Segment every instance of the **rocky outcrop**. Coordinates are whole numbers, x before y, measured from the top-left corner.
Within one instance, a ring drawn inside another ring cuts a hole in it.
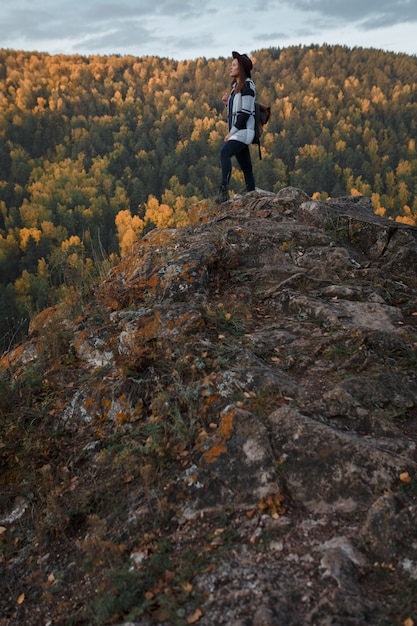
[[[63,496],[39,495],[51,529],[63,540],[62,516],[70,519],[74,542],[67,555],[41,560],[35,572],[63,570],[69,596],[75,598],[75,580],[83,580],[81,595],[84,604],[92,600],[83,568],[73,562],[89,541],[123,541],[132,561],[131,575],[145,576],[155,567],[149,538],[152,521],[158,518],[156,534],[172,542],[176,571],[165,585],[179,578],[185,555],[193,547],[197,563],[180,584],[190,592],[180,603],[177,590],[170,610],[160,598],[171,593],[150,583],[143,596],[105,615],[110,623],[121,623],[130,614],[136,624],[173,623],[226,624],[230,626],[292,624],[394,624],[417,618],[414,602],[417,578],[416,491],[417,437],[417,229],[377,217],[364,197],[341,198],[325,202],[313,200],[300,190],[289,187],[276,194],[258,192],[235,198],[217,209],[205,201],[193,209],[199,220],[185,229],[151,231],[105,279],[78,319],[54,308],[53,322],[68,338],[67,366],[61,358],[58,407],[53,412],[55,432],[66,432],[67,474],[51,460],[42,464],[43,487],[48,474],[49,494],[61,486]],[[3,357],[2,368],[16,382],[37,359],[51,329],[46,312],[32,323],[28,344]],[[11,535],[16,520],[12,515],[14,498],[29,502],[28,490],[12,483],[0,525]],[[93,485],[109,485],[120,511],[117,516],[92,496]],[[40,607],[34,600],[26,623],[41,624],[58,609]],[[6,625],[25,610],[23,601],[17,610],[9,595],[3,604]],[[9,575],[22,575],[22,565],[14,555],[6,561]],[[61,504],[65,497],[78,510],[77,525]],[[61,613],[80,619],[81,609],[75,602]],[[56,375],[56,366],[45,374],[49,381]],[[18,523],[30,515],[25,506]]]

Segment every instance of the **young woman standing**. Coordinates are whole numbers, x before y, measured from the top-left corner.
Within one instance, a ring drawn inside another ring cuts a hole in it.
[[[251,78],[252,62],[247,55],[232,51],[233,58],[230,69],[230,75],[232,79],[231,92],[223,94],[222,101],[227,108],[228,120],[228,133],[225,138],[220,153],[220,158],[222,174],[222,181],[217,194],[218,203],[228,201],[229,195],[228,188],[232,170],[232,157],[236,157],[238,163],[243,173],[247,191],[255,190],[255,183],[249,146],[253,140],[255,132],[255,100],[256,92],[254,83]]]

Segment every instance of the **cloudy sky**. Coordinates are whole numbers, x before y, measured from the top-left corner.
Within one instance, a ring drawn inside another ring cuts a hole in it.
[[[182,59],[230,57],[231,50],[250,53],[262,48],[317,44],[339,44],[351,47],[370,47],[417,56],[417,0],[235,0],[75,0],[2,0],[0,16],[0,48],[67,54],[132,55],[136,56],[151,55]]]

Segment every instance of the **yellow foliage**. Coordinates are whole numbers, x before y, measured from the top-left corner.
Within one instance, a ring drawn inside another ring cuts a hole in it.
[[[413,174],[412,165],[408,160],[401,159],[398,164],[396,170],[397,177],[398,176],[407,176],[412,177]]]
[[[31,284],[29,271],[23,270],[20,278],[16,279],[14,286],[16,294],[21,295],[25,295],[29,292]]]
[[[282,100],[281,104],[281,108],[282,110],[281,115],[285,120],[289,120],[291,117],[294,107],[292,103],[290,101],[288,96],[285,96]]]
[[[168,228],[174,226],[174,212],[172,208],[166,204],[159,204],[158,200],[154,196],[150,196],[148,202],[145,206],[146,206],[145,216],[145,222],[151,222],[158,228]]]
[[[115,218],[115,222],[118,234],[120,240],[128,229],[130,229],[131,225],[131,217],[132,219],[131,213],[129,209],[125,209],[118,212]]]
[[[215,145],[220,139],[222,137],[217,130],[212,130],[209,135],[208,142],[211,145]]]
[[[44,258],[42,258],[38,260],[38,276],[43,277],[48,277],[49,273],[48,266]]]
[[[49,215],[44,206],[39,203],[31,202],[26,199],[24,199],[21,206],[19,210],[22,223],[29,227],[35,228]]]
[[[413,226],[417,226],[417,214],[412,214],[410,207],[406,206],[404,206],[404,210],[403,208],[405,214],[401,216],[397,216],[394,221],[401,223]]]
[[[136,232],[131,228],[126,230],[123,235],[120,241],[119,237],[119,244],[121,256],[122,258],[125,256],[131,251],[133,243],[137,240]]]
[[[285,514],[286,510],[283,505],[285,499],[283,495],[279,493],[271,494],[267,496],[258,503],[257,508],[263,513],[267,513],[273,517],[273,518],[278,519],[281,515]]]
[[[52,221],[42,221],[41,226],[42,232],[46,235],[51,237],[54,236],[56,230],[56,226],[54,225]]]
[[[175,150],[176,154],[180,152],[187,147],[189,143],[188,140],[181,141],[180,139],[177,144]]]
[[[385,95],[381,89],[381,88],[374,85],[371,89],[372,102],[375,103],[386,103],[386,99]]]
[[[26,250],[27,244],[30,237],[38,243],[40,239],[42,234],[40,230],[36,228],[25,228],[25,227],[20,229],[19,233],[20,239],[20,246],[22,250]]]
[[[215,122],[214,117],[207,117],[207,116],[201,119],[196,119],[194,129],[191,134],[191,140],[196,141],[200,140],[203,133],[209,131],[213,127]]]
[[[380,216],[383,217],[384,217],[386,213],[386,209],[384,207],[380,206],[381,207],[377,207],[374,212],[375,212],[375,214]]]
[[[69,267],[75,268],[81,263],[82,265],[82,259],[81,261],[77,254],[78,253],[74,252],[67,257],[67,263]]]
[[[144,221],[138,216],[132,216],[129,209],[125,209],[118,212],[116,216],[115,221],[119,242],[120,251],[123,258],[131,249],[133,243],[138,239],[144,228]]]
[[[136,215],[132,217],[131,223],[131,227],[138,236],[142,231],[144,226],[144,221],[137,215]]]
[[[344,84],[345,88],[353,87],[355,89],[359,87],[359,81],[356,77],[352,76],[349,76],[346,80],[345,78]]]
[[[72,247],[82,247],[82,243],[79,237],[74,235],[67,239],[68,240],[62,242],[61,247],[62,251],[67,251]]]

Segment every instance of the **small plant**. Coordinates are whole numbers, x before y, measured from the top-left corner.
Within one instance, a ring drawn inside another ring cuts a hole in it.
[[[324,357],[330,360],[345,360],[347,359],[361,349],[359,344],[352,344],[345,342],[336,341],[325,348],[323,355]]]
[[[401,486],[400,484],[400,490],[407,495],[413,497],[417,497],[417,475],[412,476],[407,472],[405,472],[400,475]]]
[[[297,243],[295,239],[290,239],[292,240],[284,241],[282,242],[280,247],[283,253],[284,252],[290,252],[294,251],[297,247]]]
[[[232,270],[231,275],[232,273],[233,280],[237,283],[242,283],[246,282],[250,280],[248,273],[241,269],[237,270]]]
[[[308,320],[308,315],[307,311],[303,310],[300,308],[298,308],[294,315],[294,319],[300,322],[302,322]]]
[[[341,239],[349,241],[352,241],[360,227],[360,223],[352,217],[344,216],[332,216],[328,215],[324,225],[323,229],[332,239],[336,241]]]
[[[209,307],[206,311],[207,321],[210,326],[214,327],[219,335],[231,335],[235,337],[242,337],[245,331],[245,323],[242,318],[229,312],[225,312],[223,308],[219,309],[214,309]]]
[[[113,563],[113,569],[107,568],[96,596],[83,611],[68,622],[76,624],[81,619],[92,626],[112,622],[116,619],[132,622],[145,618],[150,623],[168,623],[174,626],[183,626],[186,622],[186,615],[197,615],[202,598],[190,582],[197,573],[204,570],[211,561],[214,544],[210,552],[201,552],[200,547],[176,550],[166,538],[162,537],[156,542],[151,539],[146,551],[148,555],[145,564],[134,567],[123,560]]]

